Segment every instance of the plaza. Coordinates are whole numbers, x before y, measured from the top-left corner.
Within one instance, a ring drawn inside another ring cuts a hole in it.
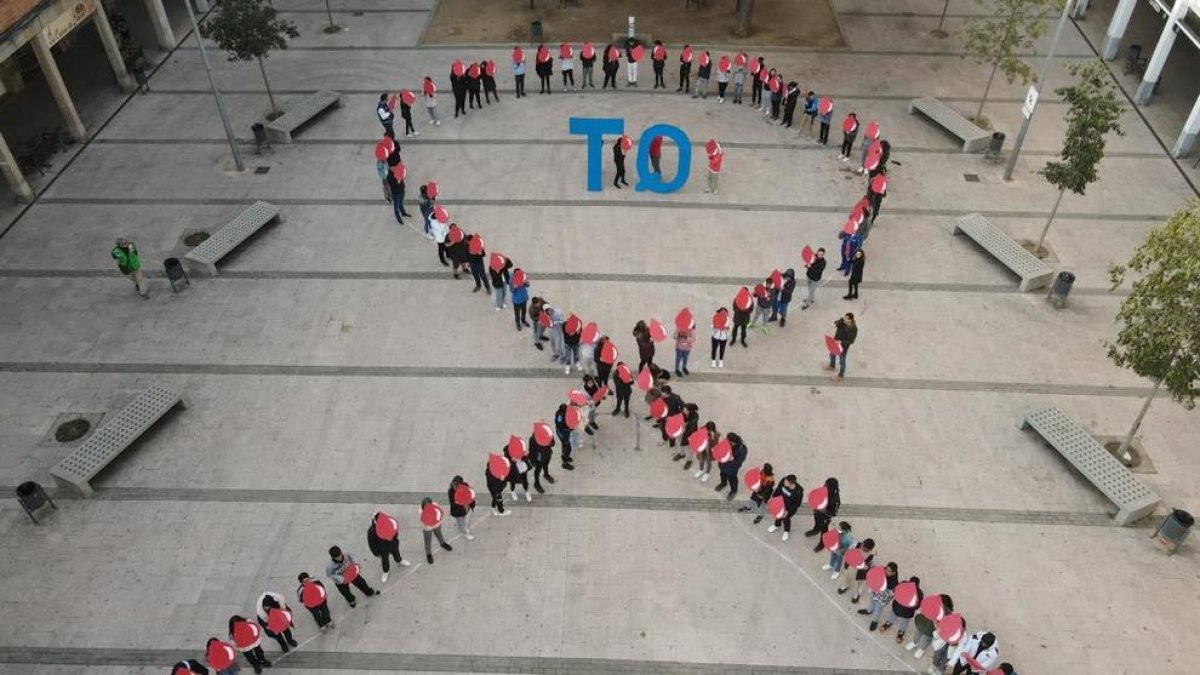
[[[1127,108],[1088,194],[1066,196],[1048,236],[1053,267],[1077,276],[1066,307],[1054,308],[1042,292],[1019,293],[1013,276],[967,238],[950,234],[956,217],[979,211],[1015,238],[1036,240],[1058,192],[1034,171],[1058,155],[1066,125],[1055,88],[1069,83],[1068,65],[1097,58],[1117,0],[1095,0],[1067,26],[1012,179],[908,107],[914,97],[937,96],[965,114],[977,107],[988,69],[965,58],[955,33],[980,5],[950,0],[944,40],[928,36],[943,8],[937,0],[831,1],[846,48],[707,44],[714,57],[743,50],[836,104],[830,145],[815,144],[744,106],[676,94],[678,44],[668,43],[667,90],[654,90],[648,63],[635,88],[577,91],[538,96],[531,66],[526,98],[514,99],[509,43],[427,43],[438,0],[330,0],[340,32],[328,35],[323,1],[275,0],[274,6],[301,34],[265,63],[282,104],[318,90],[339,91],[343,102],[300,131],[294,143],[255,154],[250,131],[269,105],[258,66],[209,53],[248,171],[236,172],[183,6],[167,8],[177,47],[151,52],[150,93],[139,95],[78,78],[76,102],[88,140],[60,155],[46,176],[29,175],[34,201],[0,203],[0,485],[39,481],[59,505],[34,526],[14,498],[0,506],[0,674],[163,673],[179,658],[203,659],[206,639],[226,636],[229,615],[251,616],[264,590],[294,598],[298,572],[321,576],[333,544],[354,553],[380,595],[350,609],[327,581],[336,628],[319,632],[306,612],[296,611],[298,648],[284,657],[265,639],[276,672],[647,673],[909,673],[930,667],[869,625],[823,571],[802,510],[790,542],[781,539],[732,504],[670,460],[635,388],[632,418],[599,414],[600,429],[575,449],[575,466],[530,502],[510,503],[511,517],[490,516],[483,472],[489,455],[546,420],[578,384],[464,280],[453,280],[414,218],[397,225],[375,170],[378,94],[438,81],[442,125],[430,126],[420,102],[412,109],[420,137],[397,137],[408,173],[409,210],[416,214],[417,186],[434,179],[453,220],[530,274],[531,292],[599,327],[634,365],[633,324],[692,308],[699,330],[690,374],[670,385],[750,448],[744,470],[769,462],[808,490],[838,476],[846,521],[928,594],[950,594],[968,629],[995,632],[1002,659],[1025,673],[1187,673],[1200,654],[1190,628],[1200,607],[1194,540],[1168,557],[1148,537],[1170,508],[1200,511],[1200,417],[1162,395],[1137,433],[1150,469],[1135,475],[1164,499],[1155,515],[1123,528],[1112,521],[1110,503],[1035,434],[1016,428],[1022,409],[1055,404],[1097,436],[1123,436],[1152,384],[1114,365],[1104,353],[1125,288],[1109,291],[1108,271],[1197,193],[1200,170],[1172,152],[1200,91],[1200,53],[1178,39],[1154,99],[1133,106],[1140,80],[1110,61]],[[802,271],[801,248],[824,246],[836,264],[837,235],[864,182],[836,159],[842,115],[877,121],[892,146],[888,193],[869,239],[861,300],[843,301],[845,279],[830,266],[815,305],[729,348],[723,370],[708,367],[708,316],[776,268]],[[694,143],[690,182],[671,195],[612,189],[611,141],[604,146],[604,192],[586,191],[586,143],[566,130],[571,116],[621,117],[630,136],[660,121],[681,127]],[[113,414],[150,385],[182,391],[188,400],[97,476],[90,500],[53,486],[50,470],[77,446],[53,441],[54,425],[71,416]],[[176,294],[162,272],[164,259],[187,253],[186,235],[217,229],[258,199],[278,205],[287,220],[266,227],[221,262],[219,277],[195,275]],[[478,490],[473,536],[426,564],[416,515],[423,496],[443,502],[455,474]],[[447,76],[454,59],[496,61],[501,100],[455,120]],[[399,519],[401,553],[414,562],[382,585],[364,533],[379,510]],[[843,382],[829,381],[823,337],[848,310],[860,326]],[[1013,140],[1027,87],[995,81],[984,114]],[[142,301],[108,255],[117,236],[136,241],[151,287]],[[719,195],[705,194],[703,143],[715,137],[726,151]],[[1152,49],[1163,21],[1139,3],[1126,37]],[[15,109],[55,115],[54,103],[33,89],[0,122],[31,126]],[[584,40],[546,25],[546,45]],[[658,345],[657,363],[671,364],[671,340]],[[1039,67],[1048,36],[1026,60]]]

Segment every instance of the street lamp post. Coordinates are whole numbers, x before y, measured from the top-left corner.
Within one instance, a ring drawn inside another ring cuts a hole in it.
[[[191,0],[183,0],[191,22],[196,40],[220,117],[221,118],[237,171],[241,172],[246,171],[225,108],[223,99],[215,83],[207,53],[199,28],[197,20],[191,5]]]
[[[1049,45],[1047,55],[1040,74],[1033,87],[1035,92],[1039,95],[1047,77],[1054,58],[1055,51],[1063,30],[1069,18],[1073,0],[1065,0],[1061,15],[1055,29],[1053,37]],[[1004,174],[1004,180],[1011,180],[1015,164],[1032,119],[1036,106],[1036,102],[1024,120],[1007,163]]]

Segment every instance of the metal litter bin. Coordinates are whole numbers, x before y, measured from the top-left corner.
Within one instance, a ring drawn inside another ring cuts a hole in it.
[[[270,142],[266,132],[264,124],[260,123],[255,123],[251,126],[256,148],[256,153],[261,154],[264,148],[270,148]]]
[[[985,155],[986,159],[998,161],[1006,138],[1005,134],[1001,132],[994,132],[991,136],[988,148]]]
[[[1049,300],[1058,308],[1065,306],[1067,299],[1076,277],[1073,273],[1066,271],[1061,271],[1056,277],[1049,295]]]
[[[530,23],[531,39],[531,45],[536,44],[541,44],[544,40],[543,25],[540,20],[536,20]]]
[[[190,281],[183,266],[178,258],[171,257],[164,260],[164,265],[165,273],[171,285],[173,292],[177,292],[176,286],[176,282],[181,280],[185,282],[190,286]]]
[[[1173,554],[1186,539],[1194,522],[1194,517],[1188,512],[1178,509],[1174,509],[1162,521],[1152,536],[1156,538],[1160,544],[1164,546],[1168,552]]]

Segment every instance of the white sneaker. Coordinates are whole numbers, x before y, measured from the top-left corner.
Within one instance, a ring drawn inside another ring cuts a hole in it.
[[[786,542],[787,541],[788,541],[790,537],[790,533],[785,531],[782,536],[782,541]]]
[[[492,514],[496,516],[500,516],[501,515],[499,511],[497,509],[493,507],[491,510]]]
[[[839,573],[837,572],[833,572],[830,577],[831,579],[835,580],[839,577]]]
[[[703,476],[703,470],[699,470],[694,473],[693,477],[698,479],[702,474]]]
[[[767,531],[768,533],[772,533],[776,531],[777,527],[777,526],[773,524],[768,527]]]
[[[428,121],[428,124],[432,125],[436,123],[437,120],[432,119]]]
[[[410,567],[412,563],[408,560],[404,559],[402,559],[399,563],[400,566],[405,567]]]
[[[500,310],[501,312],[502,307],[494,307],[495,311],[499,312]]]
[[[827,571],[832,569],[831,565],[826,564],[821,567],[822,570]]]
[[[910,652],[916,647],[916,643],[912,641],[909,641],[905,646],[905,650]]]
[[[382,573],[381,578],[381,583],[386,583],[389,577],[389,572],[386,571]]]
[[[468,533],[467,533],[463,536],[469,541],[471,541],[475,539],[475,538],[472,534]]]
[[[525,498],[527,502],[532,502],[532,496],[530,493],[526,492],[525,494]]]
[[[514,491],[510,491],[510,499],[515,502],[517,499],[516,495],[515,490]]]
[[[571,372],[571,366],[569,365],[568,364],[565,368],[565,374],[568,374],[568,376]]]
[[[711,364],[712,369],[713,368],[718,368],[717,363],[719,363],[715,360],[713,360]]]
[[[439,119],[435,121],[436,126],[437,125],[440,126],[442,122],[441,121],[440,119]]]
[[[920,659],[923,655],[925,650],[922,648],[923,649],[918,649],[913,653],[913,657],[916,659]]]
[[[723,368],[723,360],[718,360],[717,365],[718,368]]]
[[[413,136],[420,136],[419,131],[414,130],[413,132]]]
[[[506,517],[510,515],[511,515],[512,511],[510,510],[505,510],[507,511],[501,512],[498,515],[502,517]]]
[[[703,474],[701,478],[700,477],[701,482],[707,482],[710,476],[711,475],[707,472]]]

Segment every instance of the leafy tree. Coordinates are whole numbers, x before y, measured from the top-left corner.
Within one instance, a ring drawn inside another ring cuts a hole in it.
[[[287,49],[287,39],[300,36],[294,24],[277,18],[277,13],[274,7],[264,0],[222,0],[217,7],[217,11],[208,18],[200,28],[201,35],[214,41],[219,48],[227,52],[229,60],[235,62],[257,60],[267,91],[273,117],[279,115],[264,65],[264,61],[274,49]]]
[[[1119,450],[1119,456],[1128,460],[1129,446],[1155,396],[1164,384],[1173,399],[1189,409],[1194,409],[1200,386],[1200,201],[1193,200],[1186,209],[1175,213],[1165,224],[1151,231],[1143,244],[1138,247],[1126,265],[1115,265],[1108,268],[1113,291],[1121,285],[1130,271],[1140,276],[1132,282],[1131,294],[1122,302],[1116,317],[1121,326],[1115,342],[1107,343],[1108,355],[1116,364],[1154,381],[1154,385]]]
[[[1077,79],[1075,84],[1056,89],[1055,93],[1063,98],[1069,105],[1066,117],[1068,126],[1059,160],[1049,162],[1038,172],[1059,189],[1058,197],[1034,250],[1036,255],[1041,255],[1043,243],[1066,190],[1082,196],[1088,185],[1098,179],[1098,165],[1103,158],[1106,141],[1105,136],[1110,132],[1125,135],[1118,122],[1125,109],[1117,96],[1109,72],[1102,61],[1096,60],[1072,65],[1069,70]]]
[[[1003,72],[1009,85],[1019,78],[1024,86],[1034,78],[1033,69],[1018,56],[1019,52],[1031,50],[1037,38],[1044,34],[1047,28],[1046,19],[1055,0],[987,0],[977,0],[982,4],[989,5],[987,15],[968,20],[964,27],[966,55],[979,63],[992,67],[975,119],[982,122],[984,106],[997,71]]]

